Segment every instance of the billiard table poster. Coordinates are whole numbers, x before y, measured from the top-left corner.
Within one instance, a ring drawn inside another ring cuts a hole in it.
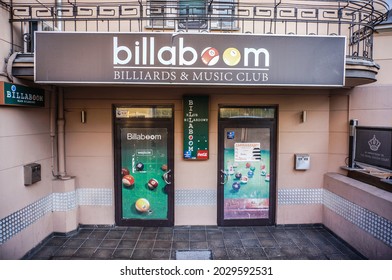
[[[261,139],[260,142],[244,142],[239,140],[241,134],[239,130],[234,134],[237,135],[234,139],[226,139],[225,143],[224,158],[224,165],[226,177],[224,188],[224,219],[228,220],[235,219],[269,219],[269,213],[270,167],[269,129],[265,128],[248,129],[250,139]]]
[[[166,128],[121,128],[121,163],[122,167],[121,174],[117,175],[122,177],[121,194],[122,192],[122,219],[148,219],[152,220],[159,219],[167,219],[168,211],[168,196],[166,192],[166,184],[164,179],[164,175],[167,171],[167,160],[168,156],[167,145],[168,133]]]

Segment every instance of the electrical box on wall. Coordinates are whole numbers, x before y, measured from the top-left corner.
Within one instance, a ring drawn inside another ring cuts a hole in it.
[[[308,154],[295,154],[295,170],[308,170],[310,167],[310,155]]]
[[[31,185],[39,181],[41,181],[41,165],[36,163],[32,163],[30,164],[24,165],[24,185],[27,186]]]

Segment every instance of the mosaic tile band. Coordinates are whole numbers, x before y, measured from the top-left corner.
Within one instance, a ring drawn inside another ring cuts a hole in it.
[[[217,194],[216,190],[189,190],[184,189],[180,190],[176,190],[175,193],[175,205],[180,206],[208,206],[206,205],[216,206],[217,204]]]
[[[12,238],[12,237],[40,219],[48,213],[52,212],[53,206],[53,195],[50,195],[39,200],[4,218],[0,219],[0,245],[4,243],[7,240]]]
[[[55,211],[69,211],[79,206],[109,206],[113,205],[113,190],[100,188],[83,188],[72,192],[64,193],[53,193],[0,220],[0,245],[41,218],[48,213]],[[331,210],[386,244],[392,247],[392,222],[372,212],[326,190],[322,189],[280,189],[277,194],[278,200],[278,205],[291,205],[322,204]],[[175,197],[175,203],[179,206],[200,206],[207,205],[216,206],[217,202],[217,194],[215,190],[176,190]]]
[[[323,189],[317,188],[319,189],[282,189],[278,190],[278,194],[277,196],[279,205],[288,204],[322,204],[323,202]]]
[[[365,231],[374,237],[380,240],[388,245],[392,247],[392,222],[378,215],[377,214],[357,205],[327,190],[324,190],[323,200],[324,202],[324,206]]]
[[[19,210],[4,218],[0,219],[0,245],[11,238],[15,235],[40,219],[48,213],[55,212],[65,212],[74,209],[78,206],[109,206],[113,205],[113,189],[93,188],[82,188],[75,191],[63,193],[53,193]]]

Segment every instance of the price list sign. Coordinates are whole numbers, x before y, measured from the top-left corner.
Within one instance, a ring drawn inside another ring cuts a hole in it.
[[[184,126],[184,159],[189,160],[208,160],[209,156],[208,143],[208,135],[209,117],[208,113],[209,105],[209,96],[186,96],[183,98]]]

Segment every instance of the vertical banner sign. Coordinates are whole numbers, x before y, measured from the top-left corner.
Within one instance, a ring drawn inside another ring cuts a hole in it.
[[[209,104],[209,100],[208,96],[185,96],[183,100],[184,122],[184,159],[191,160],[206,160],[209,158],[208,143],[208,132],[209,118],[208,114]]]

